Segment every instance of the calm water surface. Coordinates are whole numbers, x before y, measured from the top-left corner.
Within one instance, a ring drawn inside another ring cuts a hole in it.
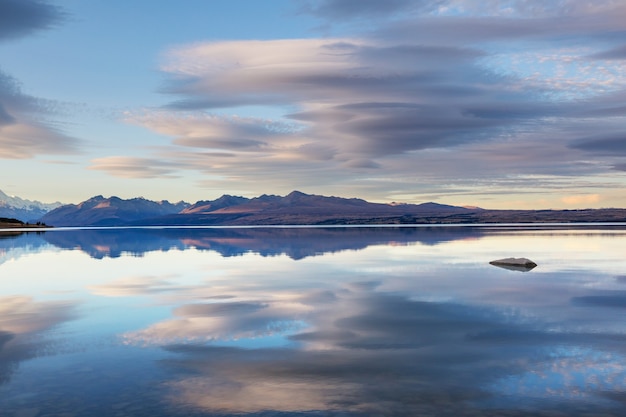
[[[626,415],[626,227],[544,228],[440,227],[436,228],[296,228],[56,230],[43,233],[0,234],[0,416],[165,416],[260,415],[360,416],[379,415],[419,416]],[[539,265],[530,272],[519,272],[491,266],[488,261],[506,257],[528,257]]]

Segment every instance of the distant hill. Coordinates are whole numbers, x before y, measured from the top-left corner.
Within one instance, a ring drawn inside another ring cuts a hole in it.
[[[433,203],[415,204],[390,204],[372,203],[361,199],[333,197],[306,194],[298,191],[294,191],[284,197],[275,195],[264,195],[249,199],[243,197],[223,196],[216,200],[197,203],[180,213],[158,218],[140,220],[132,224],[141,225],[306,225],[319,225],[375,223],[403,223],[395,220],[406,216],[435,217],[439,218],[454,214],[461,215],[471,211],[461,207]]]
[[[181,202],[173,204],[167,201],[154,202],[140,197],[126,200],[115,197],[105,198],[100,195],[91,198],[77,205],[71,204],[59,207],[47,213],[41,218],[41,222],[54,226],[122,226],[143,219],[165,216],[169,214],[178,213],[188,207],[189,203]]]
[[[389,204],[371,203],[361,199],[319,196],[295,191],[286,196],[264,195],[254,198],[226,195],[214,200],[202,200],[192,205],[182,202],[173,204],[166,201],[156,202],[139,198],[124,200],[117,197],[106,198],[97,196],[76,205],[72,204],[59,207],[44,215],[40,221],[52,226],[112,226],[135,225],[259,225],[314,224],[375,223],[405,216],[433,216],[438,217],[455,214],[459,215],[469,212],[467,208],[428,203],[416,205],[412,204]]]
[[[62,205],[62,203],[58,202],[48,204],[24,199],[14,196],[9,196],[0,190],[0,217],[11,218],[17,219],[24,222],[35,222],[48,212]]]
[[[242,197],[228,195],[224,195],[216,200],[199,201],[183,210],[182,210],[180,214],[193,214],[204,213],[214,211],[221,209],[240,205],[245,203],[249,201],[249,199]]]
[[[40,221],[53,226],[193,226],[212,225],[217,226],[232,225],[331,225],[376,224],[464,224],[487,223],[626,222],[626,209],[568,210],[489,210],[476,207],[460,207],[429,202],[421,204],[392,204],[372,203],[358,198],[345,198],[306,194],[298,191],[294,191],[285,196],[265,195],[253,198],[225,195],[215,200],[203,200],[192,204],[181,202],[174,204],[164,201],[157,202],[139,198],[124,200],[117,197],[106,198],[97,196],[77,205],[67,205],[56,208],[42,217]]]

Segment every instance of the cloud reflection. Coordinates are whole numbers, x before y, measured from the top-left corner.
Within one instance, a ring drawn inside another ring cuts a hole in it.
[[[168,344],[180,342],[187,342],[226,341],[275,335],[297,330],[302,327],[302,322],[295,316],[306,310],[305,306],[283,301],[276,300],[270,303],[256,302],[226,301],[203,304],[187,304],[173,310],[175,318],[157,323],[143,330],[126,333],[123,337],[125,343],[142,345],[157,344]]]
[[[330,229],[315,230],[312,235],[298,229],[228,230],[226,236],[208,231],[191,231],[182,248],[230,248],[291,254],[322,253],[330,246],[324,241],[336,237],[335,247],[343,247],[363,233],[371,247],[361,252],[351,251],[294,261],[286,256],[266,257],[254,254],[238,257],[222,257],[199,250],[171,251],[142,259],[131,257],[101,261],[74,252],[72,257],[56,256],[39,258],[49,267],[70,275],[57,289],[78,286],[104,296],[128,297],[143,296],[138,304],[136,299],[108,299],[86,296],[93,307],[83,326],[108,337],[113,331],[126,343],[102,355],[94,343],[87,358],[98,368],[114,368],[125,381],[116,388],[136,395],[137,407],[153,407],[163,413],[174,410],[181,415],[242,414],[437,415],[466,416],[549,415],[621,415],[626,394],[626,326],[620,322],[624,279],[619,241],[624,237],[623,230],[519,230],[514,233],[498,228],[473,241],[454,240],[446,244],[404,245],[410,239],[437,243],[438,232],[422,235],[420,229],[380,229],[379,244],[365,231],[346,229],[344,239]],[[38,344],[27,350],[33,340],[44,342],[43,333],[65,317],[50,305],[23,298],[0,300],[3,310],[0,340],[4,375],[11,375],[11,368],[49,347]],[[487,260],[522,253],[542,264],[535,272],[524,275],[490,267]],[[72,380],[75,385],[96,380],[107,386],[98,390],[98,401],[109,403],[109,381],[92,372],[89,377]],[[145,230],[145,240],[178,239],[180,231]],[[22,272],[33,270],[31,261],[21,262]],[[134,234],[117,237],[132,243]],[[68,259],[81,260],[65,270]],[[161,403],[163,392],[172,403]],[[46,232],[67,237],[64,231]],[[42,281],[38,291],[48,290]],[[140,385],[148,377],[150,386]]]
[[[123,336],[128,343],[160,345],[177,356],[164,362],[176,376],[169,384],[174,402],[211,412],[232,413],[329,411],[393,415],[420,415],[426,413],[453,415],[492,415],[503,394],[510,400],[504,408],[524,399],[524,391],[532,391],[536,397],[552,401],[536,413],[560,410],[577,412],[592,404],[609,413],[613,404],[603,404],[602,384],[579,386],[579,379],[612,378],[611,389],[615,392],[626,391],[626,369],[621,362],[625,339],[615,334],[555,330],[551,322],[516,320],[495,309],[449,302],[431,302],[415,300],[400,294],[380,292],[377,282],[356,282],[334,290],[314,291],[303,294],[277,293],[258,301],[184,305],[173,310],[174,318]],[[283,347],[242,348],[219,345],[228,338],[254,338],[270,335],[284,335]],[[283,327],[268,331],[269,323],[298,323],[307,323],[305,328]],[[552,376],[541,381],[531,378],[538,373]],[[614,352],[603,356],[602,351]]]
[[[162,278],[167,277],[149,276],[129,276],[104,284],[91,286],[87,287],[93,294],[102,296],[113,297],[138,296],[147,295],[175,290],[181,288]],[[170,276],[169,278],[174,278]]]
[[[11,296],[9,297],[0,297],[0,385],[7,382],[20,363],[38,356],[44,352],[49,352],[50,342],[43,337],[46,332],[64,322],[74,319],[75,315],[73,303],[63,302],[38,302],[29,297],[21,296]]]

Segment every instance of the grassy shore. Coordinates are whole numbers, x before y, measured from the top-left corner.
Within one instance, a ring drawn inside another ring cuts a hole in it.
[[[15,228],[32,228],[51,227],[39,222],[31,224],[23,222],[17,219],[0,217],[0,229]]]

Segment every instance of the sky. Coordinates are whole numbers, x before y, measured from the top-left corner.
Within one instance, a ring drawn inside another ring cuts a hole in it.
[[[494,208],[572,208],[626,207],[626,2],[622,0],[293,0],[187,0],[183,2],[144,0],[0,0],[0,191],[41,202],[77,203],[96,195],[194,202],[228,194],[252,197],[264,194],[284,195],[294,190],[315,194],[362,198],[377,202],[436,203]]]

